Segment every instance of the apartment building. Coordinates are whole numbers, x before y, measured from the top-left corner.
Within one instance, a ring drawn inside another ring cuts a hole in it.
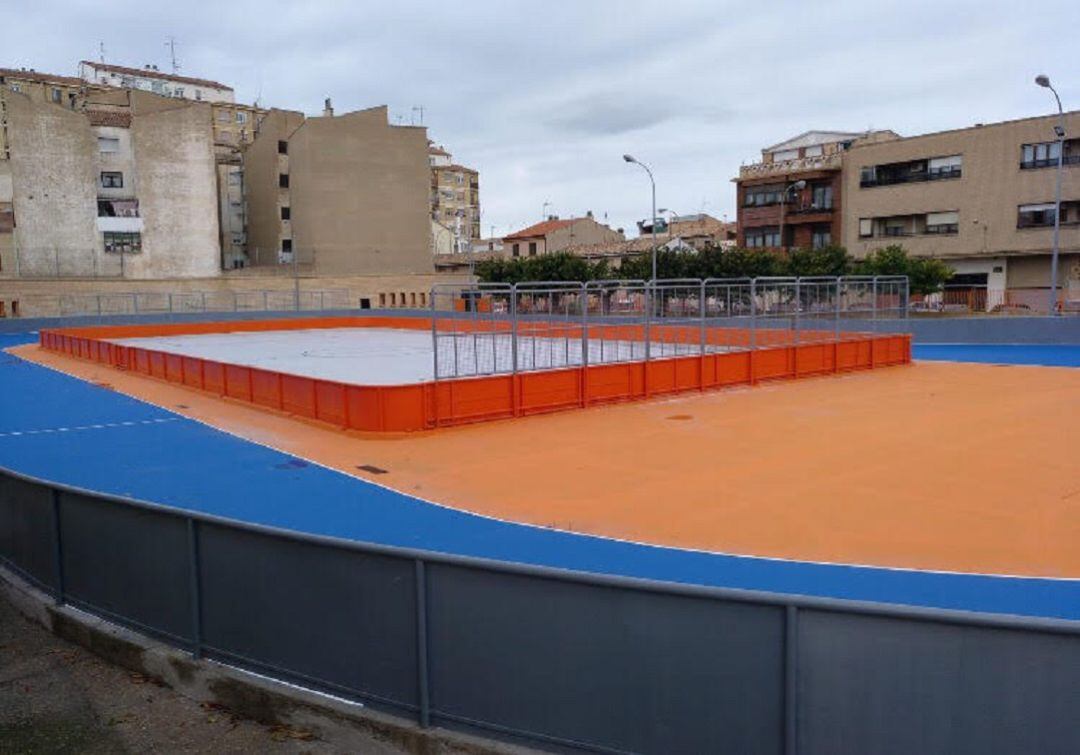
[[[233,88],[221,82],[163,72],[153,65],[136,68],[83,60],[79,64],[79,82],[99,87],[126,89],[149,92],[160,96],[209,103],[212,111],[214,150],[217,163],[217,186],[222,267],[229,269],[247,264],[245,251],[247,222],[243,189],[244,181],[241,151],[253,141],[258,124],[267,111],[261,107],[236,102]]]
[[[737,245],[750,248],[819,248],[839,243],[842,232],[842,153],[860,139],[881,137],[862,133],[829,131],[807,131],[797,136],[763,149],[760,162],[742,166],[735,181],[737,190]]]
[[[1030,305],[1045,308],[1054,220],[1054,189],[1059,146],[1055,129],[1059,122],[1056,115],[989,124],[904,138],[895,136],[872,143],[856,143],[843,154],[844,220],[842,242],[857,258],[887,244],[900,243],[910,254],[942,258],[958,272],[954,281],[987,287],[990,293],[1008,290],[1017,292],[1011,301],[1022,301],[1021,292],[1030,292]],[[1080,298],[1080,111],[1066,114],[1065,132],[1074,136],[1065,141],[1059,280],[1070,298]],[[989,296],[989,301],[1002,301],[1002,297]]]
[[[431,168],[431,218],[452,231],[454,239],[453,250],[457,254],[468,251],[473,240],[481,238],[479,187],[479,173],[475,170],[453,162],[451,153],[429,141],[428,157]]]
[[[220,270],[217,209],[214,196],[215,160],[210,104],[178,100],[138,91],[79,85],[64,77],[35,77],[30,88],[25,74],[5,76],[0,91],[0,277],[121,276],[135,278],[175,278],[214,275]]]
[[[547,220],[505,236],[502,241],[504,253],[508,251],[510,257],[526,257],[559,252],[575,246],[624,241],[624,234],[596,221],[590,212],[584,217],[561,219],[556,216],[550,216]]]
[[[430,171],[426,130],[422,127],[390,125],[386,106],[336,115],[328,101],[322,117],[305,117],[302,113],[273,109],[266,115],[251,146],[244,150],[243,160],[248,212],[248,256],[252,265],[273,265],[294,261],[317,274],[349,275],[430,273],[433,269],[431,220],[429,215]]]

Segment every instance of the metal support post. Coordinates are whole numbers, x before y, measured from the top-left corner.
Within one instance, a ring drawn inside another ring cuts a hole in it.
[[[55,601],[58,606],[65,603],[65,583],[63,563],[63,554],[60,491],[52,488],[51,492],[54,536],[54,563],[56,576],[55,595]]]
[[[416,606],[417,628],[417,674],[419,710],[419,725],[423,728],[430,728],[430,687],[428,665],[428,633],[426,571],[424,561],[417,559],[415,563]]]
[[[198,524],[194,519],[189,518],[187,522],[189,549],[189,577],[191,606],[192,632],[192,655],[196,660],[202,656],[202,612],[199,539]]]

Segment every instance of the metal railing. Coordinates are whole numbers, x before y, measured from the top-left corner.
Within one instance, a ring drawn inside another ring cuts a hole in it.
[[[46,294],[24,293],[8,296],[0,293],[0,298],[18,300],[21,316],[57,316],[61,317],[216,312],[305,311],[355,308],[356,304],[347,289],[298,290],[291,288],[276,290],[192,291],[178,292],[133,291],[112,293],[78,294]]]
[[[908,304],[908,279],[903,276],[848,276],[662,280],[603,280],[584,283],[531,281],[514,284],[438,284],[431,290],[430,305],[435,379],[502,374],[757,349],[789,344],[841,340],[849,330],[873,331],[875,320],[905,318]]]
[[[608,753],[859,753],[876,752],[1069,753],[1080,751],[1080,622],[873,603],[651,581],[359,542],[280,529],[57,484],[0,468],[0,567],[30,582],[55,600],[205,658],[412,718],[420,725],[456,728],[550,746]]]

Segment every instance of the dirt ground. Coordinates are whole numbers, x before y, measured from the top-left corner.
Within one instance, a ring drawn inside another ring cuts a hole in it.
[[[380,741],[358,749],[353,741],[347,749],[316,739],[310,732],[286,727],[270,727],[240,718],[217,706],[197,703],[145,677],[106,663],[82,648],[62,640],[18,613],[7,601],[0,597],[0,753],[137,753],[158,752],[181,753],[336,753],[341,752],[396,753]]]

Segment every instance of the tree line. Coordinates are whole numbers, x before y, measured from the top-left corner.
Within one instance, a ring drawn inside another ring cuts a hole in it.
[[[861,261],[853,258],[844,247],[830,246],[818,249],[796,249],[785,252],[766,250],[707,248],[696,253],[661,250],[657,252],[657,277],[661,279],[686,278],[725,278],[779,276],[903,275],[909,276],[911,293],[930,293],[938,290],[954,273],[942,260],[909,256],[901,245],[891,245],[874,251]],[[516,283],[526,281],[583,281],[610,279],[645,280],[651,278],[651,257],[648,253],[625,260],[620,267],[613,268],[607,260],[590,261],[566,251],[529,257],[484,260],[476,262],[475,273],[482,282]]]

